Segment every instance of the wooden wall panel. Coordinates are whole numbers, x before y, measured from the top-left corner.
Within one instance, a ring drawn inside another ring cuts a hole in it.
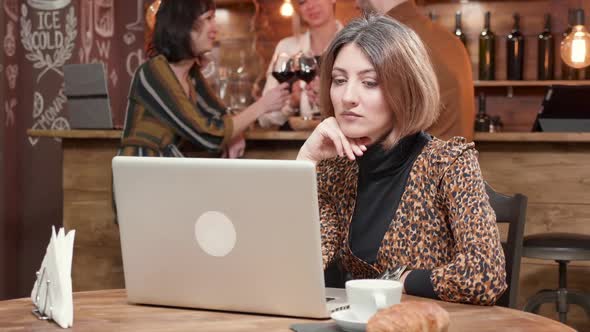
[[[65,140],[63,157],[64,161],[63,189],[64,197],[63,224],[66,229],[76,229],[76,235],[72,271],[73,291],[117,288],[124,288],[124,283],[119,233],[118,227],[114,223],[114,214],[112,209],[111,182],[111,161],[119,144],[119,140]]]
[[[506,193],[522,193],[528,196],[531,203],[553,204],[557,203],[566,204],[590,204],[590,168],[586,166],[590,161],[590,154],[586,147],[574,144],[526,143],[514,143],[509,145],[479,142],[476,147],[480,152],[480,162],[484,176],[498,191]]]
[[[590,168],[586,166],[590,161],[590,151],[587,145],[578,144],[520,143],[503,144],[484,142],[480,142],[475,146],[480,152],[479,160],[484,177],[497,191],[509,194],[522,193],[528,197],[528,202],[525,235],[548,232],[570,232],[590,235]],[[557,279],[558,271],[557,265],[554,261],[523,258],[521,266],[520,287],[518,304],[521,308],[527,300],[539,290],[557,288],[558,283]],[[568,287],[590,292],[590,262],[570,262],[571,267],[568,272]],[[572,306],[568,321],[570,325],[582,331],[590,330],[590,321],[579,307]],[[555,306],[549,304],[543,306],[540,313],[544,316],[556,319]]]

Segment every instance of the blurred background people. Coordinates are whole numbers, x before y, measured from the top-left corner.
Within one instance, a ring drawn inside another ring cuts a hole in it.
[[[153,50],[156,55],[138,68],[133,78],[130,90],[127,110],[119,155],[183,157],[177,145],[184,139],[200,149],[218,153],[224,152],[225,156],[238,157],[243,153],[245,143],[241,133],[261,115],[267,112],[280,109],[285,103],[289,95],[288,84],[277,85],[271,89],[261,98],[238,114],[232,115],[227,113],[227,108],[212,91],[200,71],[205,59],[204,54],[212,49],[217,33],[215,21],[215,5],[213,0],[168,0],[162,2],[158,10],[153,35]]]
[[[297,28],[294,35],[283,39],[276,46],[273,57],[267,71],[266,83],[263,90],[262,94],[265,95],[280,83],[272,76],[272,71],[273,61],[281,54],[285,54],[289,56],[293,56],[299,52],[313,56],[320,56],[324,51],[331,41],[336,33],[342,28],[342,24],[335,19],[335,8],[336,0],[295,0],[294,5],[297,14],[295,20],[301,19],[306,27],[308,28],[306,32],[300,33]],[[287,104],[282,109],[267,113],[259,117],[258,122],[261,127],[280,126],[284,125],[287,121],[289,117],[295,114],[299,110],[303,116],[311,116],[313,112],[313,108],[308,99],[306,94],[302,92],[306,82],[299,81],[293,84],[291,96]],[[300,26],[297,20],[295,26]]]

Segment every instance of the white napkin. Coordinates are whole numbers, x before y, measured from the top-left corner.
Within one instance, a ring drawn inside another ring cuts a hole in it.
[[[52,226],[52,232],[49,244],[45,255],[38,273],[38,276],[31,293],[31,299],[41,314],[46,316],[55,321],[60,327],[65,328],[71,327],[73,323],[73,302],[72,291],[71,268],[75,230],[69,231],[66,236],[62,227],[57,234]]]

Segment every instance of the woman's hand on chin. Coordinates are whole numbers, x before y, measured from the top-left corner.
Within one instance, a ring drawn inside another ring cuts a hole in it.
[[[368,137],[355,139],[346,137],[343,133],[334,117],[329,117],[321,122],[315,129],[302,146],[296,160],[308,160],[316,163],[322,160],[333,158],[338,156],[343,157],[345,156],[351,160],[361,156],[367,149],[366,145],[369,141]]]

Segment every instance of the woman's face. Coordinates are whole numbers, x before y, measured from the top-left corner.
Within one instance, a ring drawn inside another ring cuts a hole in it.
[[[329,22],[334,19],[334,8],[335,0],[298,0],[299,8],[299,13],[302,19],[311,27],[316,27],[321,26]]]
[[[390,133],[393,127],[393,114],[387,107],[374,67],[366,56],[355,43],[344,45],[335,60],[332,72],[332,82],[330,90],[330,96],[334,109],[335,117],[344,135],[350,138],[369,138],[371,144],[377,141]]]
[[[196,55],[200,55],[211,50],[213,47],[217,32],[215,20],[215,10],[209,10],[198,17],[196,21],[190,34],[192,43],[193,53]]]

